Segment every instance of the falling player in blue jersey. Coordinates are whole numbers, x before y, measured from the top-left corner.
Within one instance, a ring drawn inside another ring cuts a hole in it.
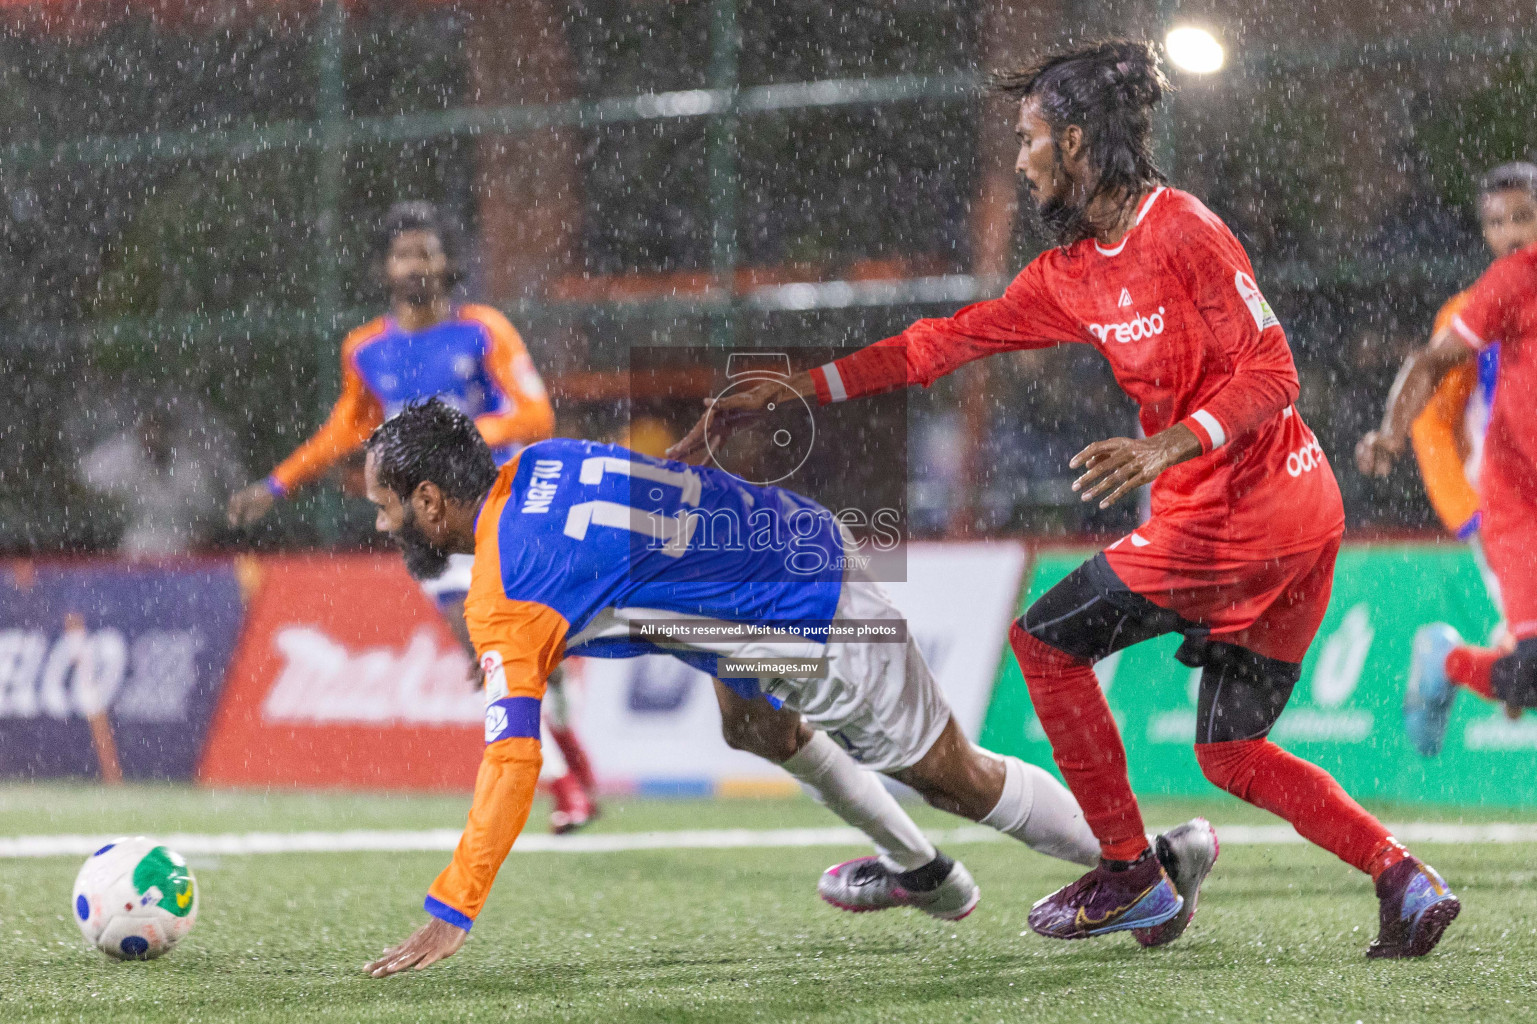
[[[376,430],[369,443],[364,479],[381,528],[417,562],[443,561],[457,551],[476,555],[465,615],[485,674],[486,746],[467,826],[450,864],[427,891],[428,923],[367,968],[375,977],[429,964],[458,950],[484,904],[494,877],[526,820],[539,771],[538,725],[546,678],[566,654],[613,658],[665,652],[707,672],[789,732],[789,762],[838,743],[863,765],[911,785],[935,806],[991,826],[1044,853],[1082,864],[1098,861],[1098,845],[1067,789],[1039,767],[978,749],[963,736],[901,617],[882,589],[856,567],[855,544],[827,509],[780,488],[752,486],[723,471],[646,457],[617,446],[572,440],[539,441],[499,471],[471,420],[439,402],[410,406]],[[855,821],[885,846],[881,854],[829,868],[819,887],[824,898],[849,910],[915,905],[936,917],[960,919],[976,905],[979,891],[964,867],[937,850],[915,829],[892,840]],[[1181,869],[1204,876],[1215,857],[1215,837],[1203,821],[1172,838],[1182,849]]]
[[[360,450],[372,430],[411,401],[435,396],[471,417],[500,465],[510,459],[525,445],[552,435],[555,414],[540,378],[517,330],[494,307],[452,301],[457,272],[450,231],[435,205],[421,200],[395,203],[384,216],[382,276],[389,294],[389,312],[350,332],[341,347],[342,392],[325,423],[264,479],[235,494],[228,503],[231,526],[250,526],[267,514],[275,504]],[[552,830],[562,833],[587,823],[595,812],[592,774],[587,755],[570,724],[565,689],[555,678],[544,722],[553,747],[546,754],[546,774],[555,804],[551,817]],[[469,585],[472,556],[462,554],[429,576],[414,573],[457,637],[468,647],[462,608]]]

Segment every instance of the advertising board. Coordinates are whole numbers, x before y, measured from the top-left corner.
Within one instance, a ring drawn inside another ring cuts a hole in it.
[[[1457,696],[1443,750],[1436,758],[1423,758],[1412,747],[1403,729],[1402,704],[1414,632],[1421,624],[1444,620],[1474,641],[1485,641],[1498,619],[1470,550],[1460,544],[1347,545],[1339,554],[1329,610],[1304,663],[1301,680],[1270,738],[1328,770],[1356,797],[1396,801],[1522,805],[1537,803],[1537,716],[1509,721],[1500,708],[1466,693]],[[1139,793],[1190,796],[1214,792],[1199,770],[1192,753],[1198,673],[1173,659],[1179,638],[1166,635],[1100,661],[1095,669],[1124,737],[1133,786]],[[1026,687],[1011,653],[1004,656],[982,733],[983,745],[1045,765],[1052,764],[1050,747],[1032,711]],[[1040,595],[1094,552],[1045,553],[1036,560],[1026,601]]]
[[[0,565],[0,776],[97,776],[104,759],[132,779],[187,779],[192,777],[241,621],[241,595],[234,569],[228,562],[35,564],[18,560]]]
[[[391,789],[467,789],[472,786],[483,746],[484,705],[468,657],[451,635],[439,613],[407,573],[397,554],[377,554],[264,558],[242,636],[230,667],[225,694],[211,731],[198,777],[210,785],[278,785]]]

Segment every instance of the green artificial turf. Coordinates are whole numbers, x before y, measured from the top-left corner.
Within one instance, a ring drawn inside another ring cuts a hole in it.
[[[669,1021],[1118,1021],[1526,1021],[1537,996],[1537,850],[1530,846],[1427,846],[1423,850],[1462,895],[1466,909],[1439,949],[1423,962],[1367,962],[1361,952],[1375,930],[1376,906],[1367,880],[1327,855],[1302,845],[1225,847],[1188,936],[1164,951],[1141,951],[1128,936],[1065,944],[1025,934],[1029,904],[1077,872],[1009,843],[953,845],[983,887],[983,901],[971,918],[951,927],[905,911],[852,917],[814,899],[814,878],[828,864],[860,851],[851,847],[514,855],[464,951],[428,971],[380,981],[362,976],[360,965],[423,919],[419,900],[447,854],[338,854],[231,856],[195,861],[202,901],[198,925],[183,945],[159,962],[122,964],[84,947],[68,910],[76,857],[0,861],[0,932],[9,942],[0,982],[0,1021],[262,1021]],[[87,787],[0,786],[0,836],[26,833],[453,826],[462,821],[465,797],[293,796],[134,787],[109,795]],[[613,831],[833,824],[828,813],[805,800],[613,803],[600,827]],[[1215,796],[1208,804],[1151,805],[1148,818],[1163,824],[1202,810],[1221,825],[1272,820]],[[1392,808],[1388,818],[1455,820],[1460,812]],[[923,810],[924,824],[946,827],[956,820]],[[1532,818],[1508,812],[1469,820]]]

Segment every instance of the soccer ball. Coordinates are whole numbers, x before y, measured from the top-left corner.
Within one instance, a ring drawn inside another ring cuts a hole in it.
[[[73,886],[72,914],[89,944],[116,959],[148,960],[165,954],[190,932],[197,916],[198,896],[196,882],[182,856],[143,837],[120,838],[95,851],[83,865]]]

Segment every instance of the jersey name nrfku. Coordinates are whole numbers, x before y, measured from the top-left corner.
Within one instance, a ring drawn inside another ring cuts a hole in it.
[[[558,489],[558,481],[563,465],[560,460],[536,460],[532,473],[532,479],[527,489],[520,513],[547,513]]]

